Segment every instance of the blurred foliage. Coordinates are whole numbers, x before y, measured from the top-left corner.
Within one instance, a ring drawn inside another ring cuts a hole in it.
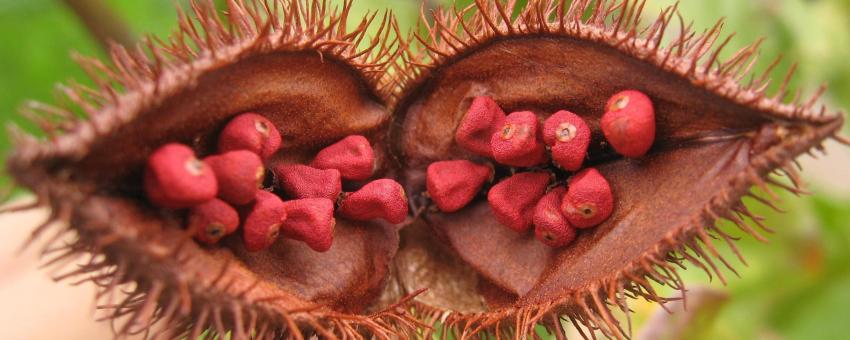
[[[743,277],[738,279],[729,271],[729,286],[723,287],[716,278],[708,285],[728,291],[730,298],[710,327],[702,326],[696,338],[711,339],[835,339],[846,338],[850,327],[847,321],[850,294],[850,201],[818,196],[800,199],[784,195],[784,206],[791,212],[781,216],[766,209],[757,208],[778,231],[766,245],[745,236],[738,245],[750,266],[737,265]],[[700,30],[710,27],[718,18],[726,17],[726,32],[736,32],[737,36],[724,52],[726,56],[760,37],[767,37],[757,69],[764,69],[778,54],[786,57],[776,73],[777,78],[783,76],[792,62],[799,62],[800,68],[793,84],[812,91],[823,82],[831,86],[824,99],[835,108],[850,108],[850,0],[714,0],[710,1],[681,1],[679,6],[684,18],[694,21],[694,27]],[[0,120],[28,125],[15,115],[18,106],[28,99],[55,103],[54,84],[74,79],[85,83],[83,73],[69,58],[70,51],[104,58],[103,53],[74,16],[57,0],[0,0],[0,64],[2,68],[0,81]],[[174,3],[186,7],[186,0],[105,0],[128,24],[134,32],[164,36],[175,27]],[[413,0],[355,0],[354,18],[375,10],[392,9],[404,31],[412,29],[419,17],[420,2]],[[647,302],[637,302],[633,320],[636,331],[658,307]],[[650,20],[663,7],[673,4],[674,0],[649,0],[643,19]],[[693,286],[706,283],[705,274],[696,268],[682,272],[686,281]],[[0,153],[10,148],[5,133],[0,138]],[[726,258],[734,260],[734,254],[725,249]],[[460,0],[458,5],[468,5],[472,0]]]

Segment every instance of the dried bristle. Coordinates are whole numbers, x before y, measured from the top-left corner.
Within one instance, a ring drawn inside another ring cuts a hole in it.
[[[545,89],[535,88],[540,78],[519,79],[509,68],[555,75],[561,66],[577,61],[559,51],[591,50],[612,58],[628,59],[627,65],[655,70],[659,78],[685,93],[666,92],[654,99],[676,101],[664,104],[686,106],[712,99],[722,102],[727,120],[740,120],[741,130],[715,135],[709,130],[671,137],[702,153],[671,152],[673,142],[659,145],[664,154],[647,156],[647,163],[666,163],[684,157],[716,157],[718,164],[747,161],[735,166],[741,170],[726,179],[703,206],[689,206],[687,222],[667,227],[654,245],[644,249],[624,248],[617,237],[605,237],[605,230],[577,240],[576,248],[590,252],[589,244],[598,242],[595,255],[606,257],[606,263],[588,261],[593,255],[575,253],[552,256],[535,252],[526,239],[507,233],[473,202],[467,210],[447,217],[436,214],[428,218],[436,230],[447,236],[463,260],[481,256],[473,268],[502,295],[519,294],[517,299],[502,302],[488,290],[478,289],[491,307],[479,313],[463,312],[418,303],[415,309],[428,323],[442,325],[440,332],[463,338],[491,335],[534,336],[535,325],[542,325],[554,334],[562,334],[561,321],[571,322],[587,338],[598,331],[608,337],[625,338],[632,332],[612,315],[613,308],[629,314],[628,300],[637,297],[662,303],[668,300],[656,293],[653,284],[666,285],[684,291],[684,285],[674,268],[690,262],[725,281],[717,262],[734,272],[733,266],[716,251],[713,239],[725,240],[742,261],[731,237],[716,224],[725,219],[761,240],[762,219],[749,212],[740,201],[743,196],[753,196],[753,185],[769,192],[776,181],[769,177],[776,171],[790,172],[792,185],[778,186],[799,193],[794,158],[814,148],[821,149],[824,139],[845,140],[837,134],[844,120],[840,113],[827,112],[826,106],[815,107],[823,88],[809,99],[786,102],[790,73],[776,94],[767,94],[772,67],[763,74],[753,74],[761,40],[740,50],[726,61],[717,58],[729,39],[721,36],[722,21],[701,34],[684,23],[675,6],[665,9],[653,22],[641,23],[644,0],[529,1],[525,8],[517,8],[513,2],[475,0],[468,8],[435,10],[430,16],[422,15],[426,34],[414,34],[407,50],[395,64],[402,85],[394,97],[393,109],[398,129],[391,131],[395,152],[411,174],[436,160],[466,157],[467,153],[453,145],[450,134],[473,96],[489,95],[507,111],[531,108],[543,116],[564,108],[586,115],[602,116],[606,94],[582,104],[584,93],[560,93],[574,84]],[[523,268],[526,258],[500,267],[492,264],[502,257],[480,242],[512,247],[512,252],[543,262],[570,258],[557,268],[547,268],[539,282],[521,275],[497,277],[507,266],[528,275],[537,274],[534,268]],[[622,187],[623,182],[640,182],[637,170],[627,179],[628,166],[619,162],[600,171],[618,172],[616,191],[656,191],[654,187],[644,184]],[[608,66],[584,67],[583,73],[610,72]],[[618,84],[611,78],[610,88],[628,89],[633,78]],[[585,79],[588,73],[578,77],[560,75],[562,83]],[[409,174],[406,185],[416,188],[421,178]],[[660,191],[657,202],[669,202],[677,199]],[[738,147],[741,152],[723,152],[721,146]],[[715,110],[704,110],[694,116],[711,117]],[[628,202],[620,211],[630,210],[641,202]],[[609,254],[632,255],[619,266],[624,257],[609,258]],[[649,165],[647,172],[671,170]],[[665,46],[661,43],[666,34],[675,37]],[[773,198],[757,198],[773,208]],[[536,103],[535,95],[545,96],[546,103]],[[610,161],[608,154],[592,163]],[[573,276],[555,275],[560,271],[577,274]],[[451,80],[462,84],[451,88]],[[596,146],[597,155],[605,151]]]
[[[397,56],[396,22],[389,13],[371,13],[351,26],[351,0],[336,6],[318,0],[229,0],[226,15],[221,17],[211,0],[193,0],[190,13],[179,11],[179,30],[165,40],[148,36],[137,48],[111,47],[111,64],[84,57],[76,58],[96,85],[95,89],[76,84],[60,87],[70,106],[60,107],[31,102],[26,109],[47,136],[42,139],[13,127],[10,131],[15,147],[6,164],[17,184],[35,193],[38,202],[20,209],[44,206],[51,208],[51,217],[33,232],[32,240],[60,225],[45,251],[49,264],[68,264],[85,257],[90,261],[56,278],[95,282],[99,288],[97,299],[118,336],[133,334],[197,337],[200,332],[244,338],[268,339],[290,336],[300,340],[314,334],[349,339],[365,332],[385,339],[418,329],[412,315],[398,312],[407,301],[367,314],[357,310],[375,296],[397,246],[397,235],[379,226],[338,220],[336,245],[346,256],[365,259],[367,250],[369,261],[352,261],[358,274],[369,273],[369,278],[348,278],[347,295],[339,301],[324,301],[321,294],[342,295],[337,292],[319,291],[309,301],[296,293],[283,290],[268,278],[247,269],[243,259],[222,248],[202,250],[181,227],[181,220],[145,206],[138,189],[140,164],[157,145],[180,140],[205,155],[213,153],[215,133],[234,115],[250,111],[266,115],[290,139],[287,154],[304,163],[314,152],[349,134],[358,133],[377,140],[389,120],[384,104],[397,86],[387,75],[388,62]],[[327,268],[319,259],[301,259],[305,272]],[[313,72],[293,85],[286,82],[293,72]],[[57,242],[65,234],[76,234],[74,244]],[[280,110],[295,110],[316,120],[310,121]],[[301,104],[315,106],[281,105],[294,98]],[[361,243],[377,244],[365,251]],[[128,294],[124,293],[129,283],[135,283]],[[252,91],[262,91],[263,96],[251,96]],[[300,67],[280,67],[294,62]],[[286,244],[288,250],[298,245]]]

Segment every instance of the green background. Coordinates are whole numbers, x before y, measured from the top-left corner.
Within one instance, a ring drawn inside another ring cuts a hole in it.
[[[704,273],[695,268],[683,273],[689,289],[704,285],[729,296],[698,311],[696,320],[685,325],[684,337],[703,339],[841,339],[850,336],[850,194],[839,181],[850,181],[850,173],[841,173],[841,165],[848,164],[847,152],[821,159],[831,165],[807,178],[815,195],[801,199],[783,195],[783,204],[790,212],[782,216],[757,207],[778,232],[770,237],[772,243],[764,244],[745,236],[739,245],[750,266],[737,265],[742,279],[727,271],[730,281],[726,287],[716,281],[709,283]],[[833,108],[850,108],[850,0],[827,1],[779,0],[729,0],[695,1],[687,0],[679,4],[683,17],[694,22],[696,28],[701,31],[723,16],[727,19],[726,32],[737,32],[737,36],[726,50],[726,55],[760,37],[766,37],[759,68],[763,69],[776,55],[786,56],[775,75],[780,78],[794,60],[801,65],[793,84],[812,91],[823,82],[831,86],[824,99]],[[15,113],[24,100],[55,102],[55,84],[73,79],[85,82],[84,73],[69,59],[70,51],[102,57],[103,53],[74,15],[58,0],[0,0],[0,113],[1,123],[24,122]],[[136,34],[145,33],[164,36],[175,27],[174,0],[105,0]],[[418,19],[420,2],[413,0],[355,0],[355,18],[369,10],[393,9],[404,31],[410,30]],[[639,334],[646,321],[659,310],[656,305],[638,302],[632,306],[636,312],[633,318],[635,333]],[[671,4],[670,0],[649,0],[644,19],[649,20],[662,8]],[[0,152],[8,152],[9,144],[5,132],[0,137]],[[186,1],[176,1],[183,7]]]

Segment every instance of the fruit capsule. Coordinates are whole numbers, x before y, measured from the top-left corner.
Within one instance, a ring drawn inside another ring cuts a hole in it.
[[[218,185],[213,169],[196,157],[193,150],[187,146],[175,143],[162,146],[149,156],[144,173],[144,189],[149,200],[154,204],[162,208],[179,209],[191,207],[213,199],[218,191]]]
[[[588,168],[579,172],[570,179],[567,194],[565,195],[561,204],[561,210],[571,225],[577,228],[587,228],[595,226],[606,220],[611,214],[613,210],[613,195],[608,181],[594,168]]]
[[[649,97],[639,91],[627,90],[616,94],[610,98],[606,106],[606,112],[601,119],[600,124],[603,134],[615,151],[624,156],[635,158],[645,155],[651,147],[654,141],[656,129],[654,107]]]
[[[427,191],[433,201],[442,212],[454,212],[464,207],[478,194],[485,183],[492,178],[493,171],[491,167],[477,164],[467,160],[436,161],[427,167],[426,183]]]

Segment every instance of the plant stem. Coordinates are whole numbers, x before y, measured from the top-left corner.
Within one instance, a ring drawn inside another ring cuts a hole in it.
[[[132,46],[137,42],[127,26],[117,13],[110,8],[101,0],[62,0],[76,15],[94,37],[104,50],[108,52],[111,43],[115,43],[126,46]]]

